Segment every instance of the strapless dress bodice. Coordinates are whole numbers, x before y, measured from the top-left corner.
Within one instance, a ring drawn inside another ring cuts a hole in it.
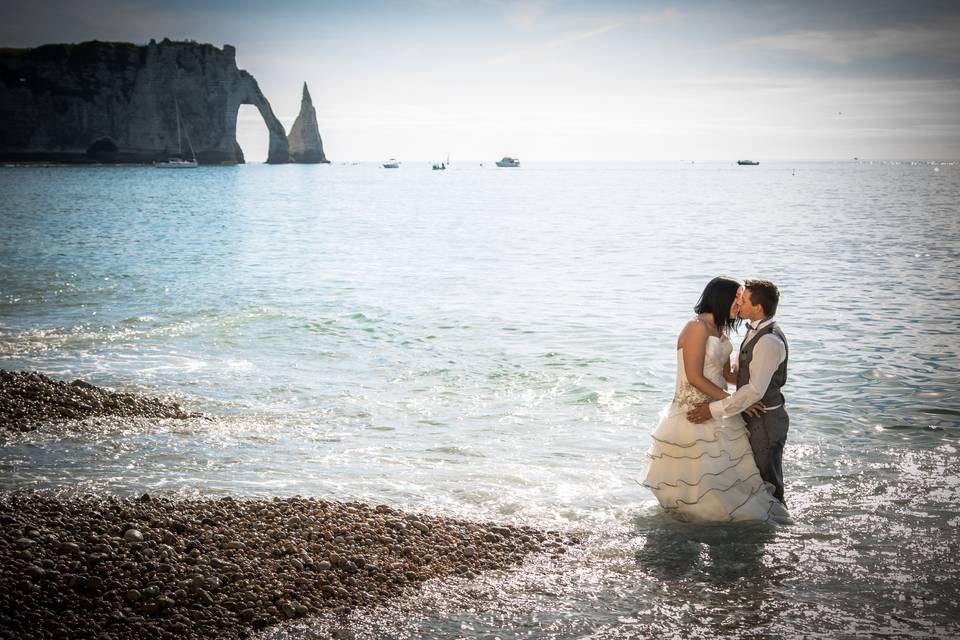
[[[727,388],[723,373],[733,349],[732,344],[727,336],[719,337],[709,336],[706,343],[703,370],[703,376],[722,389]],[[673,403],[684,407],[693,407],[711,400],[708,396],[688,382],[683,359],[683,348],[677,350],[677,368],[676,385]]]

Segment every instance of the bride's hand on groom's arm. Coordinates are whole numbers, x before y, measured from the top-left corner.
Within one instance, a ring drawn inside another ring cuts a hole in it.
[[[736,371],[729,369],[724,372],[724,378],[726,382],[732,384],[736,384],[737,380],[737,376]]]
[[[737,380],[738,367],[738,363],[732,363],[725,368],[724,373],[724,378],[728,383],[732,384],[736,384]]]

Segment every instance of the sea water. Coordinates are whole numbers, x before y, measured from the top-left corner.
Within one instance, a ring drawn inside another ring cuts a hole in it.
[[[425,637],[592,637],[943,636],[960,635],[960,455],[960,290],[960,164],[920,162],[765,163],[751,168],[727,163],[536,164],[500,170],[491,163],[458,162],[442,173],[411,162],[389,171],[372,164],[210,167],[164,172],[147,167],[12,167],[0,169],[0,367],[169,397],[212,420],[99,422],[0,436],[0,489],[39,488],[70,492],[264,496],[304,495],[387,504],[411,510],[567,530],[586,541],[562,560],[536,559],[520,571],[483,577],[465,588],[475,601],[439,594],[398,614],[375,633]],[[790,377],[785,390],[791,423],[784,464],[792,527],[679,524],[664,515],[649,491],[639,486],[651,429],[673,393],[676,337],[708,279],[720,274],[771,279],[782,288],[779,322],[790,343]]]

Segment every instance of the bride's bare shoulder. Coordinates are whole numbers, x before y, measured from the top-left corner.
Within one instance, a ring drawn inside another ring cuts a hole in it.
[[[685,324],[678,337],[677,344],[678,349],[683,348],[687,343],[698,342],[705,342],[709,334],[709,332],[705,324],[696,317],[694,317]]]

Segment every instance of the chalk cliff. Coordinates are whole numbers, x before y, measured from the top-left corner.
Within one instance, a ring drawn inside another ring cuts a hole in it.
[[[76,44],[50,44],[31,49],[0,49],[0,161],[109,162],[151,162],[176,154],[178,147],[176,110],[179,106],[184,151],[189,141],[200,164],[244,162],[236,137],[237,114],[241,104],[256,105],[270,133],[268,163],[287,163],[290,159],[286,133],[252,75],[236,67],[235,47],[165,40],[144,45],[95,41]]]
[[[291,161],[298,163],[329,163],[324,154],[315,111],[306,83],[304,83],[300,112],[291,129],[288,139]]]

